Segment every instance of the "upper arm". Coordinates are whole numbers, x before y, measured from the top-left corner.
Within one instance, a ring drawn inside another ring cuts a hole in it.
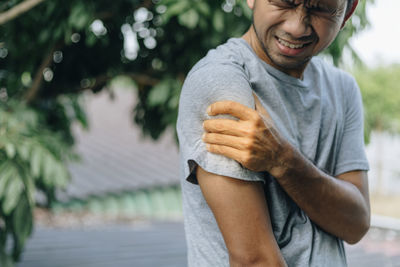
[[[224,64],[216,62],[215,64],[210,64],[197,68],[188,75],[181,92],[177,124],[177,130],[180,147],[180,152],[182,159],[185,163],[184,170],[185,179],[193,183],[197,183],[197,178],[194,170],[197,164],[207,171],[221,175],[244,180],[259,181],[263,181],[263,175],[244,168],[236,161],[224,156],[208,152],[202,138],[204,132],[203,121],[211,118],[206,111],[207,107],[211,104],[218,101],[228,100],[237,102],[254,109],[254,99],[248,79],[242,69],[238,66],[234,64]],[[220,118],[225,117],[235,119],[233,116],[225,115],[212,116],[215,118]]]
[[[262,182],[252,182],[240,180],[207,172],[198,166],[196,171],[199,184],[203,194],[215,217],[229,252],[231,264],[235,262],[248,263],[273,263],[277,266],[284,265],[284,261],[282,257],[278,246],[275,240],[271,226],[268,208],[265,197]]]

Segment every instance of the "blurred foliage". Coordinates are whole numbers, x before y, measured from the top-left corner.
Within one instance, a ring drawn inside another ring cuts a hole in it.
[[[359,2],[354,14],[351,18],[347,23],[335,40],[324,52],[326,54],[332,59],[333,63],[337,66],[343,63],[342,59],[343,52],[347,49],[351,54],[354,61],[358,64],[362,64],[361,60],[349,42],[352,37],[366,28],[369,24],[367,15],[366,10],[368,5],[373,4],[376,0],[364,0]]]
[[[27,238],[30,234],[33,227],[32,214],[35,203],[35,192],[37,188],[45,193],[50,203],[54,200],[56,188],[62,188],[66,186],[69,180],[69,175],[65,165],[66,160],[76,158],[70,151],[70,147],[62,140],[62,136],[48,130],[38,113],[22,104],[12,101],[1,103],[0,114],[0,266],[11,266],[10,253],[14,261],[18,259]],[[11,235],[13,247],[11,252],[6,251],[7,237]]]
[[[376,131],[380,132],[384,131],[392,133],[400,133],[400,111],[400,65],[394,65],[390,66],[380,67],[373,69],[369,69],[362,67],[356,70],[354,74],[361,89],[365,112],[365,138],[367,143],[369,143],[371,131]]]
[[[50,206],[56,188],[63,187],[68,180],[68,173],[64,166],[70,157],[73,140],[71,126],[75,121],[88,128],[88,124],[80,95],[87,90],[97,92],[109,86],[113,78],[122,75],[133,80],[137,89],[138,101],[133,110],[133,121],[142,128],[144,135],[156,139],[168,128],[175,130],[180,90],[186,75],[192,66],[212,48],[224,42],[229,38],[241,36],[250,26],[252,15],[244,0],[206,0],[116,0],[112,2],[105,0],[71,0],[67,1],[53,0],[43,2],[22,15],[2,25],[0,29],[0,210],[1,259],[5,259],[7,235],[12,235],[14,242],[13,259],[17,259],[25,241],[31,230],[33,199],[32,195],[36,188],[46,193]],[[343,51],[347,47],[353,52],[348,39],[367,25],[365,6],[374,0],[361,1],[355,17],[350,21],[326,53],[338,65]],[[18,7],[22,0],[8,0],[0,3],[0,13]]]

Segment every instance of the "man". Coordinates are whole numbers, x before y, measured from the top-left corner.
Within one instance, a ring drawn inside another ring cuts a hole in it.
[[[183,202],[189,266],[347,266],[342,239],[351,244],[358,242],[369,228],[370,216],[367,175],[368,165],[364,151],[362,106],[359,88],[352,77],[314,57],[331,43],[354,11],[358,0],[246,0],[253,13],[253,24],[243,38],[234,38],[208,53],[189,73],[182,90],[177,127],[180,144]]]

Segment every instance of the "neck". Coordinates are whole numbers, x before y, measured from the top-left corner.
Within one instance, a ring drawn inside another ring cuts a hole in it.
[[[249,29],[242,37],[253,49],[258,57],[265,62],[275,68],[291,76],[299,79],[303,79],[303,75],[306,65],[303,67],[299,69],[289,69],[281,67],[277,65],[273,62],[272,61],[265,51],[260,42],[254,29],[253,24]]]

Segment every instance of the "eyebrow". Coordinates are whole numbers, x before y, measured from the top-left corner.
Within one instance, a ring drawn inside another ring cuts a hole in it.
[[[312,6],[320,8],[325,9],[330,12],[335,12],[339,10],[341,6],[337,5],[336,6],[326,2],[327,1],[319,0],[306,0],[304,1],[305,6],[314,5]]]

